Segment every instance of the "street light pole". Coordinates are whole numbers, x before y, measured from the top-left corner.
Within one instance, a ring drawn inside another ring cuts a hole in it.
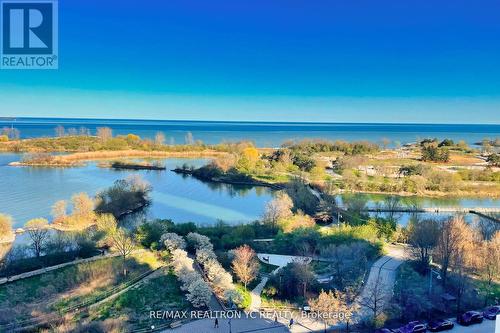
[[[433,274],[436,274],[438,280],[441,280],[441,276],[440,276],[439,272],[431,268],[430,267],[429,276],[429,288],[428,292],[429,296],[432,295],[432,290]]]

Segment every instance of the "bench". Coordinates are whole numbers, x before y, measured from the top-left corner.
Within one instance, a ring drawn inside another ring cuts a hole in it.
[[[177,328],[181,326],[182,326],[182,322],[180,321],[175,321],[177,322],[173,322],[170,324],[170,328],[175,329],[173,328]]]

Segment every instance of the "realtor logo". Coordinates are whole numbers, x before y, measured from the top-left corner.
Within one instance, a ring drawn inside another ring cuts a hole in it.
[[[58,27],[57,4],[57,0],[0,0],[1,36],[1,69],[58,69]]]

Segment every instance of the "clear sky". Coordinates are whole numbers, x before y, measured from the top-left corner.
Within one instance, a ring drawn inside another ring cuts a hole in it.
[[[0,71],[0,116],[29,116],[221,120],[365,122],[500,123],[500,2],[496,0],[378,0],[170,0],[166,1],[140,0],[64,0],[59,2],[59,71]]]

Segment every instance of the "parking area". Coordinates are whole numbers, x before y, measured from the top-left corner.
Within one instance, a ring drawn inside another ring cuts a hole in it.
[[[467,327],[456,324],[455,325],[454,329],[448,332],[459,333],[500,333],[500,332],[495,332],[495,321],[485,319],[481,324],[472,325]]]

